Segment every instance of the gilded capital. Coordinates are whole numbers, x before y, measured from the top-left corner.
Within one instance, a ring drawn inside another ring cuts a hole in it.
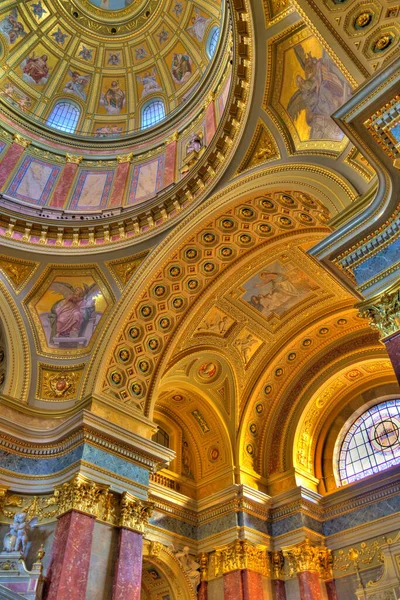
[[[369,320],[369,324],[378,331],[382,339],[394,334],[400,330],[400,288],[394,291],[388,290],[379,295],[365,301],[358,305],[360,315]]]
[[[139,533],[143,533],[150,517],[153,511],[154,504],[150,502],[140,500],[136,498],[128,492],[124,492],[121,497],[120,514],[120,519],[119,526],[130,529]]]
[[[54,502],[58,504],[58,514],[61,515],[71,510],[76,510],[97,518],[101,509],[104,499],[108,492],[108,486],[96,483],[79,474],[77,474],[69,481],[55,488],[54,495]]]
[[[134,158],[133,152],[123,155],[117,156],[117,160],[118,164],[131,163],[133,160],[133,156]]]
[[[279,551],[274,551],[270,553],[270,561],[272,569],[272,575],[275,580],[284,580],[284,574],[283,570],[284,568],[284,557],[283,553],[280,549]]]
[[[165,145],[167,145],[173,142],[178,140],[179,135],[178,131],[175,131],[172,135],[165,140]]]
[[[26,139],[19,134],[18,133],[14,133],[13,138],[15,143],[16,143],[19,145],[24,147],[24,148],[28,147],[31,143],[31,141]]]
[[[299,544],[282,549],[284,556],[288,559],[291,576],[307,571],[311,571],[320,573],[320,552],[326,549],[312,545],[309,539],[306,539]]]
[[[66,154],[66,162],[79,165],[83,159],[83,157],[82,156],[74,155],[67,153]]]
[[[208,579],[208,571],[209,557],[208,553],[204,552],[198,555],[197,560],[197,561],[199,565],[200,575],[200,580],[203,581],[207,581]]]
[[[214,576],[218,576],[236,570],[247,569],[261,573],[266,576],[269,576],[270,572],[268,554],[265,548],[261,546],[256,546],[245,540],[237,540],[232,543],[217,550],[214,559]]]

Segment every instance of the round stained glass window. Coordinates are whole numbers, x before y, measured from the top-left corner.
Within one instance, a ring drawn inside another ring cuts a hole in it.
[[[370,408],[357,418],[345,434],[341,444],[339,454],[338,471],[340,485],[348,484],[384,470],[400,463],[400,399],[393,399],[376,405]]]

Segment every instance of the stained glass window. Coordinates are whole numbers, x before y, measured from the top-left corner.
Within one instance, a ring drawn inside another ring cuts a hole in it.
[[[217,45],[219,37],[220,31],[219,27],[214,27],[211,31],[208,38],[206,49],[207,54],[210,59],[212,59],[214,55]]]
[[[340,448],[338,469],[341,486],[361,479],[367,476],[381,471],[400,463],[400,399],[393,399],[376,405],[370,408],[357,418],[345,435]]]
[[[156,124],[165,118],[165,109],[163,101],[158,99],[152,100],[145,105],[142,111],[142,129],[150,127]]]
[[[159,427],[157,432],[154,435],[152,439],[156,442],[168,448],[169,448],[169,436],[167,432],[161,428]]]
[[[59,101],[55,104],[47,121],[47,125],[51,127],[67,133],[74,133],[79,119],[80,111],[79,107],[70,101]]]

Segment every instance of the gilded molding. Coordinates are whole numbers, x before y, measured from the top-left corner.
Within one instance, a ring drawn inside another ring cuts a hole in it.
[[[71,510],[75,510],[97,518],[100,512],[99,507],[100,503],[108,493],[108,486],[96,483],[88,479],[80,474],[76,474],[70,481],[66,482],[61,485],[56,487],[54,491],[54,501],[58,506],[58,514],[59,516]]]
[[[120,514],[120,518],[119,523],[120,527],[126,528],[139,533],[143,533],[150,517],[151,517],[154,508],[154,504],[152,502],[139,500],[127,492],[124,492],[121,497]]]
[[[70,400],[76,397],[85,364],[79,364],[72,367],[62,366],[57,366],[48,364],[38,363],[38,371],[36,395],[37,399],[47,401],[55,401],[57,402]]]
[[[78,165],[82,162],[83,158],[83,156],[74,155],[69,153],[66,153],[66,162]]]
[[[290,576],[308,571],[320,574],[322,569],[326,575],[326,569],[329,569],[332,561],[332,557],[331,552],[324,547],[313,545],[307,537],[304,541],[296,545],[282,548],[282,551],[285,557],[288,561]]]
[[[38,268],[40,263],[16,258],[6,255],[0,255],[0,269],[4,274],[17,294],[21,291]]]
[[[118,164],[132,163],[133,161],[134,156],[133,152],[130,152],[130,153],[123,155],[119,155],[117,156],[117,160]]]
[[[14,142],[23,147],[26,148],[32,143],[30,142],[32,141],[28,140],[19,134],[14,132],[13,137]]]

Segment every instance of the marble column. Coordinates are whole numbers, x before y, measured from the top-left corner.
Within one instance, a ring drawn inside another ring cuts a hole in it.
[[[118,161],[118,166],[114,178],[114,183],[111,196],[109,207],[113,207],[122,206],[125,198],[125,192],[127,185],[130,166],[132,162],[133,158],[133,153],[129,153],[129,154],[116,157]]]
[[[304,571],[299,573],[298,574],[298,578],[300,590],[300,600],[323,600],[320,581],[318,573],[311,571]]]
[[[122,494],[121,503],[120,529],[117,560],[113,585],[112,600],[140,600],[141,590],[143,544],[142,534],[152,512],[153,506],[151,503],[139,500],[130,494],[126,492]]]
[[[243,591],[243,587],[241,571],[237,570],[224,574],[223,578],[224,588],[224,600],[244,600]]]
[[[15,136],[15,140],[13,144],[8,148],[0,164],[0,189],[2,189],[8,178],[11,172],[13,171],[25,149],[30,143],[19,136]]]
[[[337,592],[336,585],[334,580],[327,580],[329,581],[325,581],[325,583],[327,594],[328,600],[339,600],[339,598]]]
[[[91,516],[71,510],[59,517],[56,528],[47,575],[46,589],[44,596],[45,600],[85,600],[91,553],[92,540],[95,518]]]
[[[177,137],[176,135],[167,141],[166,146],[165,157],[164,174],[163,185],[164,189],[175,182],[176,171],[177,149]]]
[[[286,594],[285,581],[280,579],[275,579],[277,580],[273,580],[273,584],[272,586],[274,594],[274,600],[286,600]]]
[[[140,533],[123,528],[121,528],[119,533],[118,556],[115,569],[112,600],[140,600],[141,590],[142,564],[142,559],[143,539]]]
[[[198,600],[208,600],[208,582],[206,581],[201,581],[198,590]]]
[[[262,600],[264,596],[263,590],[262,577],[261,573],[256,572],[245,568],[242,572],[243,600],[251,600],[258,599]]]
[[[214,104],[214,96],[212,95],[209,99],[210,101],[207,107],[205,112],[206,120],[206,144],[209,144],[215,133],[216,129],[215,107]]]
[[[64,208],[73,184],[74,179],[79,165],[82,159],[82,157],[67,154],[66,159],[67,162],[61,174],[50,202],[49,206],[56,208]]]
[[[400,384],[400,331],[382,340],[384,343],[390,359],[399,384]]]

